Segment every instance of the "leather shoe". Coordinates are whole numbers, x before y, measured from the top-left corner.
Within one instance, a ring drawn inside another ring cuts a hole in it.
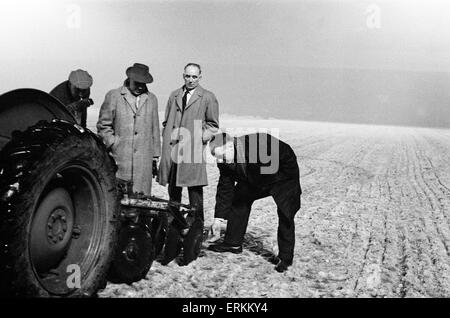
[[[276,265],[280,262],[280,258],[277,256],[273,255],[269,257],[268,261],[273,264]]]
[[[213,244],[208,247],[208,250],[221,253],[226,252],[230,252],[236,254],[242,253],[242,246],[233,246],[226,243],[221,243],[217,244]]]
[[[280,273],[285,271],[289,268],[288,267],[292,265],[292,261],[290,262],[285,261],[281,259],[279,259],[279,261],[277,265],[275,266],[275,270]]]

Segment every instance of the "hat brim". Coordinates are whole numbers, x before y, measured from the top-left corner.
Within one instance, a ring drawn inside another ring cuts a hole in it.
[[[126,71],[126,76],[127,74],[128,78],[132,79],[135,81],[142,83],[151,83],[153,82],[153,78],[151,74],[147,72],[146,74],[141,74],[134,71],[133,67],[129,67]]]

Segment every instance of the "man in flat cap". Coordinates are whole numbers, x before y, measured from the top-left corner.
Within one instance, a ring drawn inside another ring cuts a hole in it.
[[[78,124],[86,128],[87,114],[87,107],[91,106],[94,102],[90,98],[90,88],[93,82],[92,76],[86,71],[80,69],[70,72],[69,79],[57,85],[57,86],[49,93],[63,103],[75,118]]]
[[[151,196],[152,176],[156,175],[157,161],[160,155],[161,149],[157,98],[153,93],[149,92],[146,84],[153,83],[153,78],[147,65],[136,63],[126,70],[127,78],[122,86],[108,92],[101,107],[97,124],[98,133],[102,138],[106,146],[110,149],[118,167],[117,177],[124,181],[133,183],[133,191]]]

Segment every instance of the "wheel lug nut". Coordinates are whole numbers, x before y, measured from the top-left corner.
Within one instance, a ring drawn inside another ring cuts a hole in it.
[[[72,230],[72,238],[77,239],[81,234],[81,228],[77,225],[75,225]]]

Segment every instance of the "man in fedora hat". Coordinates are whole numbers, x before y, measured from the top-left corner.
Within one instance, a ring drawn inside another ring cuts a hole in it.
[[[147,84],[154,82],[147,65],[136,63],[126,70],[127,78],[122,86],[108,92],[101,107],[97,124],[98,133],[102,138],[106,146],[110,149],[118,167],[117,176],[121,180],[133,182],[133,191],[147,195],[151,195],[152,178],[156,173],[155,169],[161,150],[158,111],[158,102],[156,96],[148,91]],[[153,166],[151,163],[153,158]]]
[[[71,72],[68,79],[55,87],[55,88],[49,93],[63,103],[75,118],[78,124],[86,128],[87,114],[87,108],[93,104],[93,100],[89,98],[90,94],[90,88],[93,82],[92,76],[86,71],[78,69]]]
[[[193,229],[202,229],[204,220],[203,209],[203,187],[207,185],[206,162],[203,156],[206,145],[219,126],[219,108],[217,99],[213,93],[203,88],[199,83],[202,77],[200,64],[188,63],[184,68],[183,78],[185,84],[180,88],[176,89],[170,96],[167,104],[163,126],[163,146],[157,181],[164,186],[168,184],[168,189],[170,200],[180,202],[182,197],[182,188],[187,186],[190,205],[194,206],[197,210],[193,227],[184,239],[184,263],[187,264],[198,256],[198,250],[192,248],[190,237],[197,237],[199,233],[193,233]],[[166,264],[176,257],[178,253],[172,253],[171,246],[166,246],[166,254],[162,264]],[[178,232],[185,230],[176,224],[172,224],[169,232],[178,236]],[[173,245],[173,249],[177,251],[178,243]]]

